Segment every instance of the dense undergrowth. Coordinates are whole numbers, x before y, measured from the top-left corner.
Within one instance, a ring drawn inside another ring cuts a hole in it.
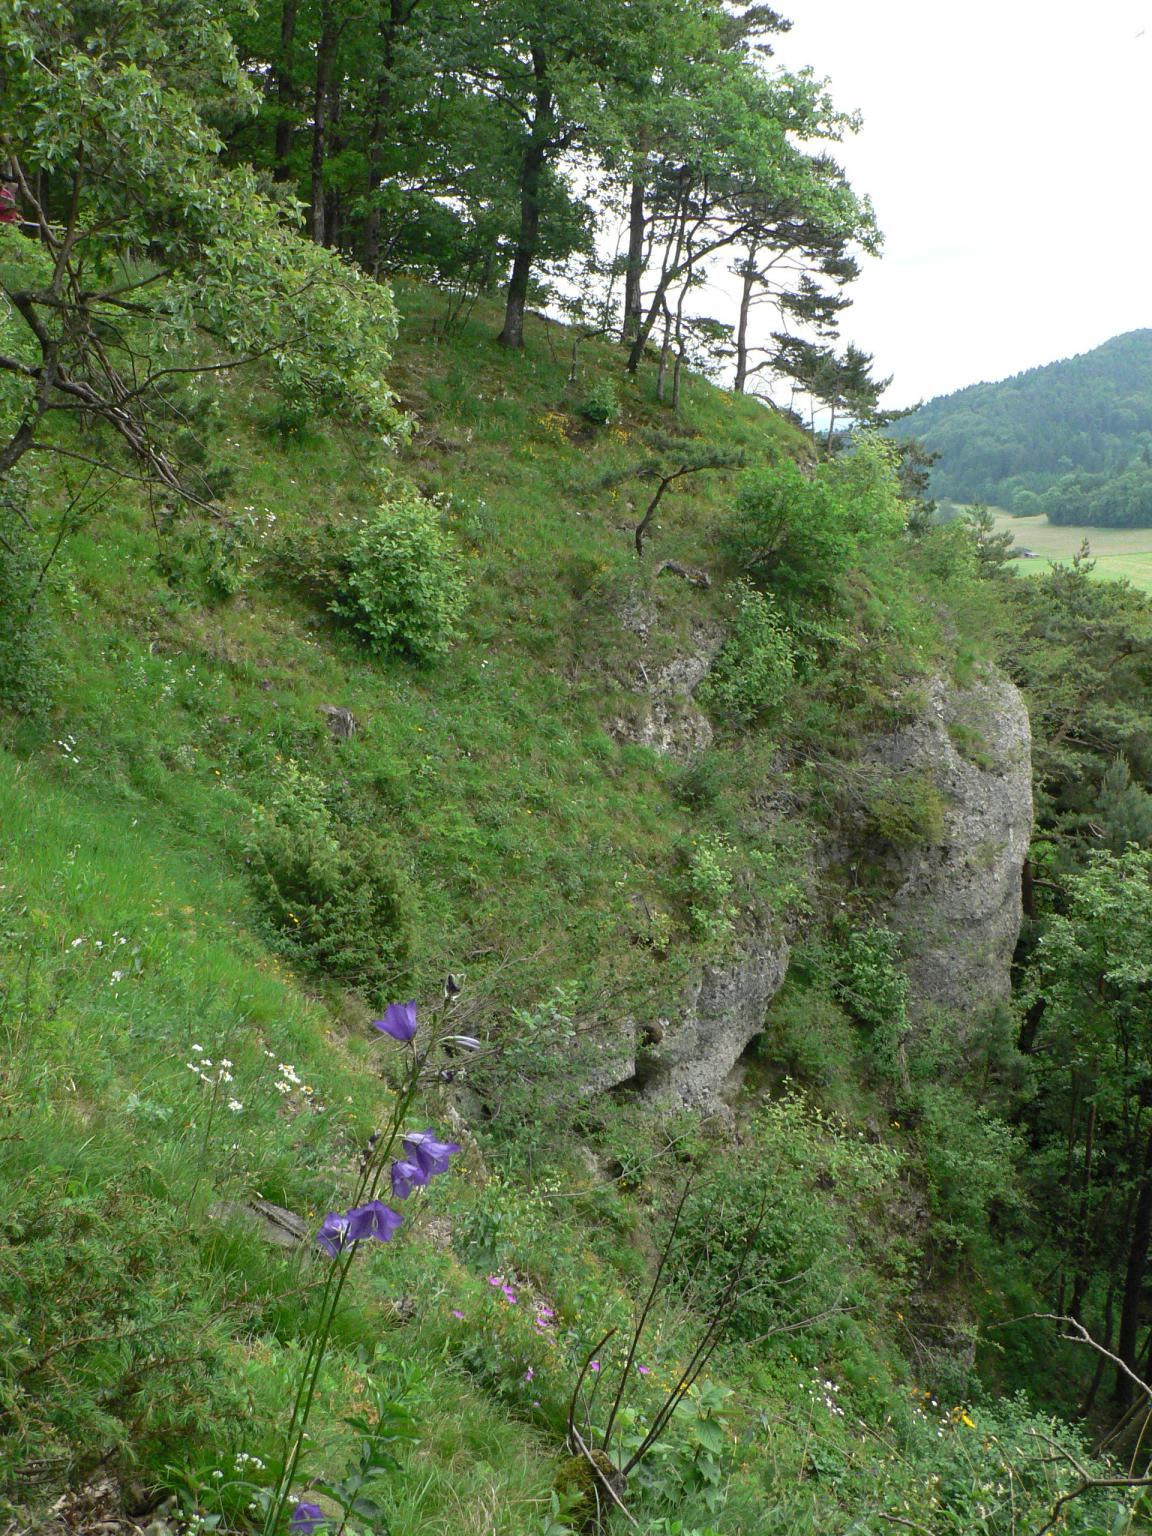
[[[981,1334],[981,1323],[1033,1310],[1019,1131],[1007,1124],[1022,1067],[1007,1016],[974,1027],[961,1054],[945,1019],[896,1067],[905,1000],[898,951],[869,918],[885,860],[818,888],[811,850],[844,825],[891,844],[929,839],[941,809],[932,794],[860,772],[860,740],[911,715],[933,671],[971,678],[995,649],[998,603],[958,529],[909,536],[866,445],[837,469],[818,467],[797,429],[759,405],[689,376],[677,415],[656,403],[647,376],[621,385],[611,346],[587,342],[575,385],[562,331],[537,319],[521,355],[494,348],[489,308],[450,326],[434,291],[400,285],[402,324],[392,377],[411,430],[382,488],[357,438],[279,404],[255,374],[239,373],[197,427],[226,518],[156,510],[126,490],[65,540],[45,591],[44,630],[15,657],[0,772],[0,1015],[6,1044],[0,1079],[0,1489],[13,1529],[37,1528],[60,1495],[113,1472],[130,1514],[172,1497],[186,1528],[245,1529],[255,1490],[275,1478],[283,1421],[317,1306],[318,1257],[269,1243],[248,1203],[259,1196],[315,1225],[342,1198],[396,1085],[396,1061],[367,1024],[398,996],[434,1002],[448,969],[465,977],[458,1019],[485,1047],[469,1069],[445,1055],[421,1110],[456,1129],[465,1154],[388,1249],[357,1266],[322,1377],[304,1475],[334,1477],[374,1434],[387,1448],[379,1494],[392,1532],[556,1536],[581,1514],[563,1479],[565,1417],[578,1369],[611,1326],[596,1364],[611,1393],[684,1177],[696,1178],[669,1261],[670,1285],[630,1367],[618,1443],[634,1446],[695,1345],[751,1234],[751,1263],[723,1347],[631,1480],[629,1507],[646,1532],[1023,1532],[1040,1528],[1088,1438],[1049,1417],[1066,1362],[1039,1330]],[[803,940],[732,1117],[585,1092],[620,1033],[672,1015],[686,980],[768,922]],[[752,637],[717,665],[710,750],[685,764],[637,741],[651,677],[722,634]],[[779,565],[777,606],[751,612],[733,527],[755,540],[781,496],[805,494],[802,461],[830,508],[857,509]],[[411,501],[410,485],[432,500],[443,550],[389,606],[379,507]],[[696,474],[667,496],[639,559],[633,546],[654,462],[719,451],[750,468],[736,525],[737,467]],[[1130,1530],[1129,1506],[1102,1492],[1067,1507],[1064,1530]],[[668,560],[713,578],[707,589],[661,567]]]

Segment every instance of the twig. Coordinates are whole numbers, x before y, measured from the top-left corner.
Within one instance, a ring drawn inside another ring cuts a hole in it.
[[[1044,1313],[1030,1313],[995,1324],[988,1325],[990,1329],[1009,1326],[1015,1323],[1032,1320],[1048,1321],[1077,1330],[1073,1333],[1064,1333],[1059,1336],[1065,1341],[1085,1344],[1109,1360],[1152,1402],[1152,1387],[1138,1376],[1122,1359],[1095,1340],[1077,1319],[1065,1315]]]
[[[596,1481],[593,1486],[595,1491],[597,1483],[603,1487],[634,1528],[639,1529],[639,1525],[618,1496],[597,1464],[592,1453],[574,1426],[570,1426],[570,1432],[581,1454],[585,1457],[593,1471]]]
[[[675,1211],[671,1228],[663,1248],[654,1279],[637,1324],[633,1332],[617,1391],[604,1433],[603,1450],[608,1450],[613,1427],[629,1381],[629,1373],[647,1320],[658,1293],[687,1198],[693,1183],[694,1173],[690,1172],[686,1180]]]

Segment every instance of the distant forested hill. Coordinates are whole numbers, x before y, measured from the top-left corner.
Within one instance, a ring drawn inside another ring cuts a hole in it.
[[[1123,526],[1152,526],[1152,328],[1119,335],[1089,353],[1028,371],[996,383],[981,383],[929,402],[900,425],[901,435],[914,435],[940,456],[931,480],[935,495],[963,502],[983,501],[1023,514],[1047,512],[1052,522]]]

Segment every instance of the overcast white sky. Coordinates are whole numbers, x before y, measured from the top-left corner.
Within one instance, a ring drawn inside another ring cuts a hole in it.
[[[1088,350],[1120,332],[1152,325],[1152,0],[791,0],[779,0],[794,28],[774,44],[777,61],[792,69],[808,63],[832,82],[837,106],[863,112],[863,129],[839,153],[857,190],[871,194],[886,239],[882,259],[866,264],[841,334],[876,355],[879,375],[895,374],[886,404],[904,404]]]

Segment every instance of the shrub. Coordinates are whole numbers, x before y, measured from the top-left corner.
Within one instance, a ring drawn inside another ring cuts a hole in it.
[[[321,783],[292,764],[268,806],[257,807],[247,848],[251,878],[258,898],[275,935],[277,947],[309,969],[362,992],[377,1007],[406,975],[410,941],[405,887],[385,842],[372,829],[340,822],[329,809]]]
[[[907,1015],[908,989],[900,951],[900,941],[895,932],[873,923],[866,929],[849,931],[840,950],[835,989],[841,1000],[863,1023],[881,1025],[895,1018],[904,1019]]]
[[[748,1340],[795,1325],[798,1315],[815,1315],[844,1304],[860,1303],[869,1281],[859,1257],[872,1239],[868,1229],[893,1193],[901,1161],[898,1152],[862,1141],[847,1127],[817,1111],[794,1089],[782,1099],[766,1103],[744,1130],[743,1156],[726,1161],[719,1178],[694,1188],[687,1202],[670,1263],[691,1300],[717,1296],[750,1244],[741,1277],[740,1296],[731,1324],[734,1335]],[[883,1259],[895,1280],[907,1256],[894,1241]],[[799,1350],[798,1335],[790,1335],[788,1350]],[[820,1194],[831,1187],[838,1192],[835,1202]]]
[[[884,779],[867,795],[865,808],[866,826],[869,833],[879,837],[898,849],[905,850],[939,843],[943,840],[947,802],[929,773],[919,772]]]
[[[619,408],[614,383],[605,377],[592,385],[580,407],[580,414],[588,422],[595,425],[608,425],[617,419]]]
[[[726,548],[736,565],[758,585],[773,589],[789,612],[836,594],[868,548],[896,537],[906,521],[891,445],[867,434],[857,434],[851,451],[808,472],[789,459],[770,469],[750,471],[741,482],[735,517],[724,533]]]
[[[328,604],[331,611],[346,619],[376,653],[398,653],[418,662],[428,662],[446,651],[456,636],[466,603],[466,586],[458,547],[442,525],[439,509],[410,489],[382,508],[375,521],[364,527],[339,563],[343,590]]]
[[[37,600],[38,564],[32,554],[17,542],[0,540],[0,709],[30,716],[41,716],[48,707],[54,670],[45,655],[47,625]]]
[[[738,909],[733,897],[735,882],[732,849],[722,836],[704,833],[694,837],[687,851],[685,884],[692,930],[696,938],[710,946],[721,947],[726,944],[733,931]]]
[[[1001,1119],[972,1103],[962,1090],[927,1084],[920,1089],[921,1129],[919,1147],[936,1217],[933,1234],[937,1241],[962,1250],[986,1239],[994,1212],[1019,1211],[1023,1200],[1017,1169],[1026,1151],[1021,1136]]]
[[[781,706],[787,698],[794,679],[794,659],[791,639],[771,599],[742,582],[737,584],[737,596],[726,640],[697,694],[700,702],[735,726],[743,726]]]

